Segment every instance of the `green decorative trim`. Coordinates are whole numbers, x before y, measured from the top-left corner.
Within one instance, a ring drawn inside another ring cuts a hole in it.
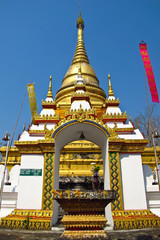
[[[116,200],[112,202],[112,210],[121,210],[123,209],[122,194],[121,181],[120,166],[119,157],[119,153],[115,152],[110,152],[110,156],[109,154],[110,159],[109,163],[110,167],[110,180],[111,190],[115,190],[117,195],[116,194],[117,199]]]
[[[52,192],[54,184],[54,161],[55,153],[46,153],[44,159],[44,171],[43,188],[43,198],[42,209],[45,210],[53,210],[53,203]]]

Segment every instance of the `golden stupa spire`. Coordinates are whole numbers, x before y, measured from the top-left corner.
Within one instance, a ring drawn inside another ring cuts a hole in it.
[[[110,97],[114,97],[114,95],[112,87],[110,78],[110,74],[108,74],[109,86],[108,96]]]
[[[81,16],[81,10],[79,13],[79,17],[77,21],[78,35],[78,40],[76,49],[72,63],[73,64],[79,62],[87,63],[89,64],[88,56],[87,55],[84,44],[83,40],[83,36],[84,22]]]
[[[52,91],[52,76],[50,74],[50,79],[49,88],[47,96],[47,98],[53,98]]]

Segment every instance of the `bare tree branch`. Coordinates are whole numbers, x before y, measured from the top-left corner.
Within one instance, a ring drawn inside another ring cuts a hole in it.
[[[144,112],[145,113],[139,113],[137,117],[133,120],[135,127],[140,129],[140,131],[144,134],[145,138],[149,140],[148,146],[153,146],[151,134],[150,129],[149,118],[148,113],[148,109],[146,108]],[[152,130],[155,131],[159,132],[160,135],[160,115],[157,114],[156,109],[156,105],[154,104],[153,103],[150,107],[150,113],[152,126]],[[160,146],[160,138],[156,138],[155,140],[155,144],[159,146]]]

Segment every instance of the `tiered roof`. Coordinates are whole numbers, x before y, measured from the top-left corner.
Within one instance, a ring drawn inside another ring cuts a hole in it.
[[[119,106],[120,100],[115,98],[114,93],[111,82],[111,77],[109,73],[108,78],[108,99],[103,90],[99,86],[99,82],[95,73],[89,62],[87,54],[85,48],[83,38],[84,21],[83,20],[80,12],[79,18],[77,22],[78,34],[78,40],[76,50],[73,59],[72,63],[64,78],[62,82],[62,86],[55,96],[55,99],[53,99],[52,88],[52,78],[50,75],[49,88],[48,93],[44,102],[42,99],[42,110],[39,115],[35,116],[33,123],[29,129],[28,134],[24,135],[28,140],[31,135],[33,140],[37,132],[37,136],[45,136],[46,129],[53,130],[56,128],[57,124],[69,118],[73,119],[79,117],[84,121],[84,118],[88,118],[106,125],[110,128],[114,128],[119,138],[134,139],[143,139],[143,137],[139,130],[135,130],[133,125],[131,121],[127,122],[127,116],[126,112],[122,113]],[[21,136],[20,141],[23,140],[23,136]]]

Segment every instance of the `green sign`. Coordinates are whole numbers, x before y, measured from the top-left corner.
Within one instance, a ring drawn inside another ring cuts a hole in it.
[[[20,176],[42,176],[42,169],[20,169]]]

